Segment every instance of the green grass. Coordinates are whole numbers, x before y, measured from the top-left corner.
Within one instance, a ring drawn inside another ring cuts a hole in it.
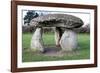
[[[78,40],[80,50],[79,48],[80,55],[79,53],[79,55],[75,55],[69,56],[65,55],[61,57],[55,56],[47,56],[45,55],[33,54],[33,52],[28,51],[30,48],[30,43],[32,35],[33,34],[28,33],[24,33],[22,38],[23,44],[22,42],[23,48],[22,57],[22,61],[25,62],[40,61],[48,61],[63,60],[74,60],[85,59],[89,59],[90,57],[90,38],[89,34],[78,34]],[[49,44],[50,45],[55,44],[54,38],[54,34],[52,33],[48,33],[50,34],[44,34],[43,38],[44,44]]]
[[[25,48],[30,48],[30,44],[32,36],[33,35],[29,33],[25,33],[25,35],[24,33],[22,38],[23,44],[22,42],[23,48],[27,49]],[[49,33],[51,34],[44,34],[43,38],[44,44],[52,44],[50,45],[55,44],[55,43],[54,39],[55,41],[53,33]]]

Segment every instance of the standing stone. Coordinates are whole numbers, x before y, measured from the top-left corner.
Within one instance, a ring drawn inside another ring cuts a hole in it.
[[[77,43],[78,45],[77,40],[77,36],[76,32],[72,31],[74,30],[66,29],[61,38],[60,43],[61,47],[63,51],[72,51],[72,50],[77,48]]]
[[[56,46],[60,46],[59,40],[60,41],[62,35],[62,31],[60,27],[55,27],[55,40]]]
[[[37,28],[32,37],[31,44],[31,48],[34,52],[35,51],[43,52],[44,50],[42,37],[42,28]]]

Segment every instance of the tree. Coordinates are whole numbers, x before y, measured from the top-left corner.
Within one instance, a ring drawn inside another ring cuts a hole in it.
[[[28,23],[27,24],[29,25],[30,21],[34,18],[38,17],[39,15],[36,11],[32,10],[29,10],[26,14],[24,18],[24,24]]]

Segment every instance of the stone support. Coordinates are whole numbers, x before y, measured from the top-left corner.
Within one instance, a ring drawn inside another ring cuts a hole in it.
[[[78,43],[77,37],[77,33],[72,30],[68,29],[66,29],[63,34],[60,41],[60,45],[63,51],[71,51],[77,48],[77,43],[78,45],[77,41]]]
[[[43,52],[44,50],[43,44],[42,33],[42,28],[37,28],[32,37],[31,44],[31,50],[36,51],[38,51]]]

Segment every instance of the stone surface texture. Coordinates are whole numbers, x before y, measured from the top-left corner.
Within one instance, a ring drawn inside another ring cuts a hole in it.
[[[72,51],[72,50],[77,48],[78,40],[77,39],[77,35],[74,31],[67,29],[66,29],[61,38],[60,43],[61,47],[63,51]]]
[[[34,51],[38,51],[43,52],[44,50],[42,37],[42,28],[37,28],[32,37],[31,44],[31,49]]]
[[[83,21],[79,18],[75,16],[66,14],[48,14],[46,15],[40,16],[35,18],[31,20],[30,24],[31,26],[44,27],[61,27],[72,28],[70,29],[74,28],[77,28],[83,25]]]

